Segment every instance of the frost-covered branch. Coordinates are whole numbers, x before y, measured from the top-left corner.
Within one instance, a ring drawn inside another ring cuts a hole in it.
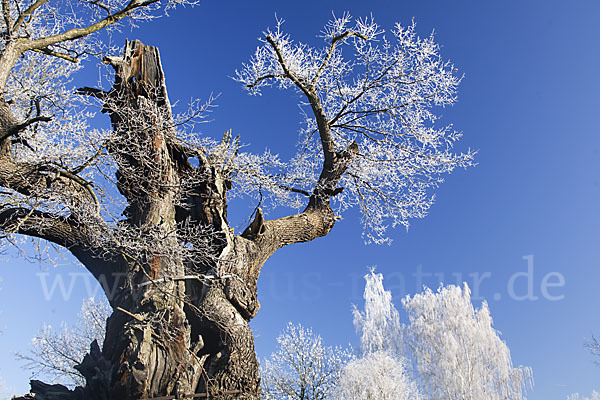
[[[339,18],[334,17],[321,33],[327,44],[323,48],[295,41],[282,31],[282,21],[278,19],[276,29],[266,31],[262,43],[248,63],[236,72],[236,77],[252,94],[259,94],[266,87],[294,88],[305,97],[306,116],[300,138],[299,151],[287,172],[288,179],[304,183],[300,189],[328,199],[335,192],[334,203],[339,211],[355,205],[362,209],[367,236],[377,242],[385,242],[388,225],[408,225],[409,219],[423,217],[433,202],[432,192],[443,180],[443,175],[451,172],[458,167],[467,167],[473,164],[474,152],[454,153],[452,148],[461,135],[449,125],[440,125],[436,110],[456,102],[456,90],[461,78],[452,64],[441,57],[433,36],[422,38],[417,36],[415,24],[404,27],[398,24],[387,34],[370,18],[353,20],[348,13]],[[332,173],[340,163],[340,156],[352,146],[356,149],[339,177]]]

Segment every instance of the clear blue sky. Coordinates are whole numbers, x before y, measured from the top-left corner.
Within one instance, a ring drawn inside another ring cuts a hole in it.
[[[322,335],[328,344],[356,343],[351,317],[351,304],[361,304],[362,276],[372,264],[383,273],[398,305],[403,296],[417,291],[419,270],[424,284],[436,287],[440,279],[455,284],[458,274],[472,286],[475,278],[480,280],[479,295],[488,301],[495,324],[510,347],[514,363],[532,366],[536,385],[528,398],[536,400],[565,399],[568,394],[600,389],[600,370],[582,344],[594,333],[600,336],[600,248],[599,244],[600,164],[600,77],[600,3],[596,1],[400,1],[205,1],[199,8],[174,11],[171,16],[125,35],[160,47],[171,100],[186,103],[192,97],[207,98],[211,92],[222,93],[210,124],[202,126],[203,134],[217,136],[229,128],[258,153],[268,147],[285,157],[292,153],[299,120],[294,94],[269,90],[261,97],[250,97],[230,77],[253,52],[262,29],[273,25],[275,12],[286,21],[285,27],[297,40],[312,41],[333,11],[340,14],[347,10],[355,16],[373,15],[383,28],[390,28],[396,20],[407,25],[414,16],[420,35],[428,35],[434,28],[445,58],[451,59],[465,76],[459,90],[459,104],[444,110],[444,121],[451,122],[465,134],[458,148],[478,148],[477,167],[451,175],[437,193],[437,201],[427,219],[413,221],[410,231],[394,231],[392,246],[364,246],[357,214],[349,212],[326,238],[280,250],[263,268],[258,295],[263,307],[253,322],[258,355],[266,358],[275,347],[275,338],[289,320],[303,323]],[[53,276],[83,271],[74,266],[47,267],[9,257],[0,267],[3,282],[0,297],[0,376],[17,392],[26,392],[28,374],[18,369],[11,352],[24,350],[43,321],[53,324],[72,319],[87,292],[81,276],[68,302],[57,296],[46,302],[37,272],[47,271]],[[242,226],[249,208],[242,206],[232,210],[233,223]],[[84,76],[93,84],[98,72],[92,64]],[[536,300],[517,300],[527,294],[529,277]],[[542,282],[560,284],[561,275],[565,284],[542,291]],[[527,271],[532,260],[531,276],[513,275]],[[510,290],[511,276],[516,276],[513,296]]]

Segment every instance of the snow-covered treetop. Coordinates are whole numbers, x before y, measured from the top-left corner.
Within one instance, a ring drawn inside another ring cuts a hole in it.
[[[409,316],[409,324],[405,334],[407,343],[422,392],[430,398],[458,399],[523,399],[526,389],[533,385],[532,370],[527,367],[513,367],[509,348],[492,325],[492,320],[487,303],[483,302],[479,309],[474,308],[470,296],[471,292],[466,283],[463,288],[451,285],[440,287],[436,293],[426,287],[425,292],[403,298],[403,305]]]
[[[366,281],[364,293],[364,301],[365,299],[364,311],[360,311],[355,307],[353,312],[354,316],[354,325],[360,337],[361,343],[361,350],[363,355],[383,351],[396,356],[402,356],[404,353],[403,349],[402,328],[399,318],[399,314],[392,301],[392,296],[390,292],[385,290],[383,286],[383,278],[382,274],[377,274],[372,271],[364,277]]]

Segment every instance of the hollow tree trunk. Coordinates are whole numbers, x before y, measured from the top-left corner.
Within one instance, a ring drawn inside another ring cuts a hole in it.
[[[248,267],[253,261],[245,252],[236,251],[235,245],[248,240],[233,235],[228,226],[226,216],[226,192],[230,185],[228,173],[217,155],[206,154],[180,143],[176,137],[158,49],[136,42],[127,42],[124,56],[104,59],[115,68],[115,84],[108,93],[86,88],[81,91],[101,98],[113,124],[113,134],[107,142],[107,149],[118,166],[117,187],[129,204],[124,213],[126,218],[113,233],[116,246],[111,257],[89,258],[76,254],[88,268],[101,271],[96,277],[102,282],[111,282],[105,290],[114,311],[107,323],[106,335],[102,351],[95,342],[82,363],[76,367],[86,379],[87,386],[70,391],[59,385],[50,386],[36,381],[31,382],[35,399],[147,399],[168,396],[180,398],[196,394],[205,398],[257,400],[260,387],[253,338],[248,322],[257,313],[256,286],[257,274],[250,274]],[[222,147],[232,146],[231,136],[225,135]],[[192,167],[188,160],[191,156],[198,159],[197,167]]]
[[[258,400],[260,383],[252,333],[248,324],[258,311],[257,282],[262,265],[278,249],[289,244],[308,241],[327,234],[336,222],[328,198],[340,192],[335,187],[357,149],[355,144],[332,155],[303,213],[266,221],[259,209],[252,224],[240,235],[234,235],[227,222],[227,191],[231,186],[226,157],[235,151],[236,143],[227,132],[220,146],[210,154],[188,146],[177,139],[158,50],[135,41],[126,43],[124,56],[104,59],[115,69],[115,83],[109,92],[84,87],[81,92],[101,99],[113,125],[113,133],[107,142],[107,149],[117,165],[117,187],[128,203],[123,221],[104,233],[111,249],[82,245],[83,239],[72,239],[61,244],[70,249],[101,283],[108,283],[104,288],[114,312],[108,320],[103,350],[92,342],[90,352],[77,368],[86,379],[86,387],[69,390],[62,386],[32,381],[32,393],[22,398],[49,399],[98,399],[205,398],[247,400]],[[21,233],[28,224],[19,224]],[[73,232],[77,226],[68,226]]]
[[[243,260],[231,250],[235,240],[228,227],[226,217],[226,193],[229,183],[227,170],[213,159],[180,143],[176,137],[158,49],[135,42],[127,42],[124,57],[105,59],[115,70],[115,84],[104,100],[115,131],[109,150],[119,166],[117,187],[129,202],[126,212],[128,228],[136,232],[139,250],[134,247],[133,254],[125,254],[127,283],[111,302],[116,311],[109,319],[102,357],[110,366],[107,394],[109,398],[136,399],[169,395],[182,396],[198,393],[210,398],[239,399],[257,399],[259,390],[258,365],[254,351],[253,338],[248,323],[258,309],[256,298],[256,277],[246,274]],[[188,160],[190,156],[198,157],[198,167],[192,168]],[[223,146],[230,146],[230,137],[225,136]],[[88,381],[88,385],[98,376],[96,372]],[[206,239],[201,243],[195,235]]]

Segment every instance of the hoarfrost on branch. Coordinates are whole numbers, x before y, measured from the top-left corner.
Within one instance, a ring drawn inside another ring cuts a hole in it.
[[[235,76],[253,94],[261,94],[265,87],[274,86],[284,89],[293,88],[303,96],[304,123],[300,134],[298,151],[284,177],[286,184],[307,191],[321,183],[320,166],[328,167],[343,151],[357,146],[357,153],[340,182],[343,191],[334,198],[339,209],[359,205],[369,241],[385,242],[388,225],[408,225],[408,219],[424,217],[433,201],[431,190],[443,182],[443,175],[459,167],[467,167],[473,164],[473,152],[453,153],[453,145],[462,136],[449,125],[438,126],[439,115],[434,112],[456,101],[456,89],[461,79],[454,65],[442,59],[433,35],[423,38],[417,36],[415,22],[406,27],[398,24],[387,34],[370,18],[353,20],[348,13],[339,18],[334,17],[324,28],[321,35],[325,42],[323,47],[314,47],[294,40],[282,30],[283,20],[278,20],[275,29],[266,31],[253,57]]]

